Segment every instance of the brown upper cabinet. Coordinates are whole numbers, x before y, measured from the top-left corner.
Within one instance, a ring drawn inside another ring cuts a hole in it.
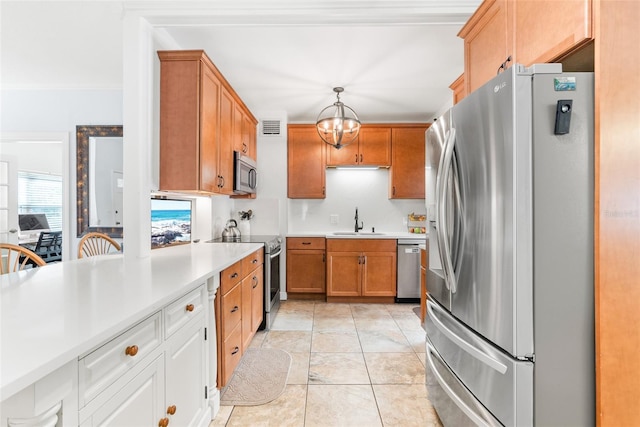
[[[321,199],[325,198],[325,169],[326,165],[325,156],[325,147],[328,145],[323,142],[318,134],[314,125],[288,125],[287,151],[288,167],[287,171],[288,183],[288,198],[298,198]]]
[[[484,84],[499,72],[503,62],[508,67],[518,63],[528,66],[535,63],[560,62],[593,39],[593,0],[485,0],[478,8],[458,34],[464,41],[465,66],[464,71],[464,92],[468,94]],[[454,92],[454,103],[461,99]]]
[[[512,32],[510,27],[509,12],[510,0],[485,0],[478,8],[458,34],[458,36],[464,39],[464,76],[465,92],[470,93],[482,85],[496,75],[501,64],[506,61],[507,57],[512,56],[513,52]]]
[[[537,0],[512,0],[515,26],[514,37],[516,61],[526,66],[536,63],[556,62],[593,39],[592,18],[592,0],[565,0],[561,1],[547,0],[543,1]]]
[[[233,152],[236,145],[242,151],[243,143],[247,145],[248,155],[256,159],[255,146],[257,121],[202,49],[178,51],[158,51],[161,65],[160,78],[160,174],[159,189],[165,191],[188,192],[233,195]]]
[[[461,74],[449,87],[453,92],[453,104],[456,104],[465,97],[464,74]]]
[[[370,125],[362,125],[357,140],[349,145],[338,150],[328,146],[327,151],[327,166],[372,166],[389,167],[391,164],[391,130],[388,126]]]
[[[392,159],[389,174],[389,199],[425,199],[425,180],[424,176],[425,160],[425,132],[429,126],[428,124],[418,126],[396,127],[392,127]]]

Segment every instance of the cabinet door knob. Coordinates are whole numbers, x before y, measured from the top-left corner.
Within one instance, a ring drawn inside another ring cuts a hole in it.
[[[231,313],[235,312],[239,310],[239,308],[237,305],[233,307],[231,311]]]
[[[364,162],[363,161],[363,156],[364,155],[360,154],[360,163]]]
[[[230,276],[232,279],[238,277],[238,273],[236,272],[235,272]]]
[[[254,283],[253,288],[255,289],[258,285],[259,282],[257,276],[253,276],[252,280]]]
[[[239,347],[235,346],[237,347],[234,347],[234,349],[231,353],[231,355],[234,355],[238,353],[239,351]]]
[[[254,264],[258,263],[258,259],[253,259],[252,262]]]
[[[194,309],[194,304],[188,304],[186,307],[186,311],[192,312]]]
[[[138,347],[137,345],[134,345],[126,347],[125,352],[126,355],[130,356],[134,357],[133,356],[137,355],[138,351]]]
[[[159,427],[167,427],[169,423],[169,419],[165,417],[160,420],[158,424]]]
[[[176,412],[176,405],[172,405],[167,408],[167,414],[172,415],[174,415]]]

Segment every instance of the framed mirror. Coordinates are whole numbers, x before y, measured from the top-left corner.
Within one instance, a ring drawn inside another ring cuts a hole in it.
[[[122,148],[123,126],[76,126],[77,190],[77,237],[81,236],[88,232],[103,232],[111,237],[122,238]]]

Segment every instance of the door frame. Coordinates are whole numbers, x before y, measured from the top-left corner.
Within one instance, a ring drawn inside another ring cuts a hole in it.
[[[71,252],[71,248],[75,246],[75,239],[70,229],[72,224],[70,216],[72,211],[70,208],[71,192],[75,187],[75,182],[71,183],[70,159],[69,158],[70,149],[69,145],[70,141],[69,132],[0,132],[0,143],[11,142],[19,143],[22,142],[28,143],[41,142],[58,142],[62,144],[61,157],[62,168],[61,166],[63,184],[62,189],[62,234],[63,238],[62,243],[62,261],[73,259]],[[71,239],[74,239],[74,245],[72,245]]]

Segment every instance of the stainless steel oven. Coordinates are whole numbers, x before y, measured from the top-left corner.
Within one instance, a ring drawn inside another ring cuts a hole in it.
[[[242,235],[238,241],[224,243],[264,243],[264,296],[263,321],[259,328],[270,330],[280,305],[280,257],[282,250],[282,238],[277,235]],[[212,242],[222,242],[222,237],[211,241]]]
[[[265,242],[264,277],[265,298],[264,309],[264,318],[260,329],[270,329],[272,325],[280,305],[280,257],[282,250],[281,237]]]

